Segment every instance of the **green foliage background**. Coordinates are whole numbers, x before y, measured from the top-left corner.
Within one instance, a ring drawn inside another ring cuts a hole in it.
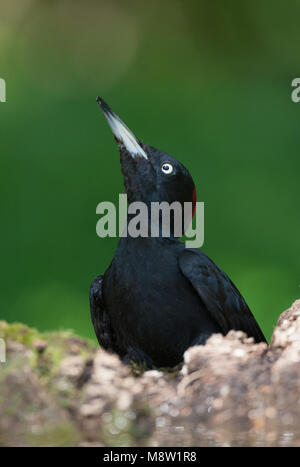
[[[141,140],[173,154],[190,169],[197,186],[198,199],[205,202],[205,251],[230,275],[241,291],[268,338],[280,313],[299,297],[299,188],[300,106],[291,101],[291,81],[300,74],[298,55],[300,2],[293,0],[289,2],[222,0],[109,1],[57,0],[0,0],[0,76],[7,81],[7,103],[0,103],[1,205],[1,319],[24,322],[41,330],[71,328],[82,335],[93,337],[88,304],[89,283],[98,274],[104,272],[114,254],[118,239],[99,239],[95,232],[97,203],[104,200],[116,201],[123,187],[116,144],[94,100],[97,95],[103,96]]]

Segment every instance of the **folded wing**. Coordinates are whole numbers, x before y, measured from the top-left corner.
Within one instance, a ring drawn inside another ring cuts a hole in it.
[[[193,249],[185,249],[179,257],[179,266],[183,274],[190,282],[198,294],[203,303],[212,317],[219,325],[225,336],[231,329],[244,331],[249,337],[253,337],[256,342],[266,342],[265,337],[241,294],[226,274],[209,258],[204,253],[199,250]]]

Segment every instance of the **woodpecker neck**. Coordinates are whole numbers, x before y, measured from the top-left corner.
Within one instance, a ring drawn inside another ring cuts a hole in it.
[[[178,238],[182,237],[192,220],[194,209],[193,203],[186,203],[174,202],[170,204],[166,202],[151,202],[145,203],[137,201],[129,204],[127,216],[127,226],[126,231],[128,236],[135,238],[140,237],[145,237]]]

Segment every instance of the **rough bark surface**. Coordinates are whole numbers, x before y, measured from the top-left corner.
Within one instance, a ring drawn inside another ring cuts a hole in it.
[[[256,344],[243,333],[231,331],[226,337],[217,334],[211,337],[205,346],[191,347],[185,354],[183,368],[170,371],[149,371],[142,374],[138,369],[124,366],[117,357],[100,350],[84,340],[67,332],[42,334],[23,325],[0,322],[0,335],[6,343],[6,363],[0,363],[0,446],[23,446],[57,445],[70,446],[294,446],[300,445],[300,299],[280,316],[269,347],[265,344]]]

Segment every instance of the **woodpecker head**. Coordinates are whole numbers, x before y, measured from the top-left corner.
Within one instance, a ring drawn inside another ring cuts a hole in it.
[[[192,202],[194,207],[196,202],[196,192],[193,180],[187,169],[178,161],[170,155],[153,147],[143,143],[135,137],[133,133],[99,96],[97,101],[110,127],[119,147],[122,171],[124,179],[124,183],[129,203],[136,201],[141,201],[147,204],[151,202],[161,202],[165,201],[171,204],[175,201],[179,202],[183,205],[184,202]]]

